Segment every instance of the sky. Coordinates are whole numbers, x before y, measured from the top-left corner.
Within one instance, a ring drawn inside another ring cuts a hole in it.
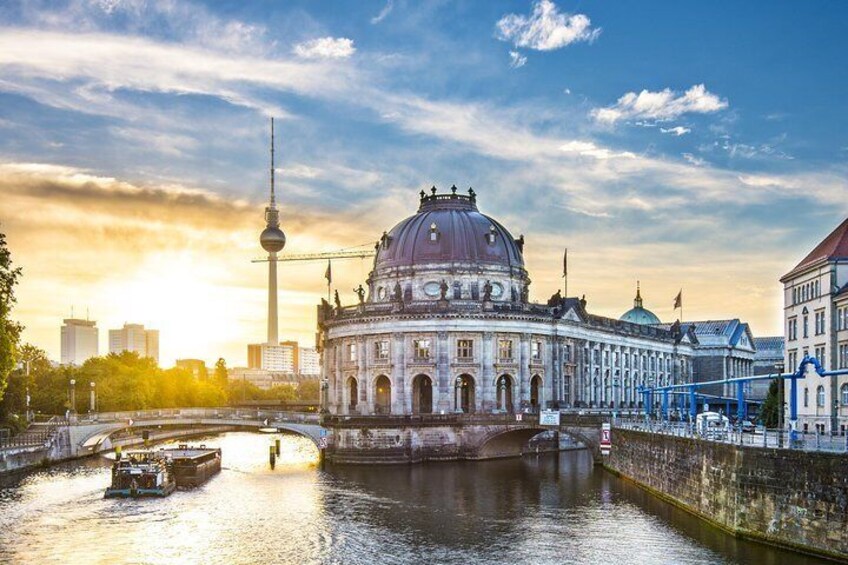
[[[778,279],[845,218],[848,208],[848,74],[844,67],[846,4],[841,2],[609,2],[582,0],[197,2],[128,0],[0,1],[0,227],[23,274],[14,315],[26,326],[24,337],[58,359],[61,320],[72,315],[98,320],[101,353],[107,349],[107,330],[131,321],[161,330],[161,364],[186,356],[244,364],[247,343],[265,341],[267,281],[258,241],[269,184],[269,117],[277,118],[277,184],[288,253],[331,251],[371,242],[417,209],[418,191],[429,186],[475,188],[480,209],[524,239],[533,300],[545,300],[561,286],[562,250],[569,249],[569,295],[586,295],[590,312],[616,318],[631,307],[637,279],[647,306],[665,321],[674,321],[673,298],[683,289],[684,320],[738,318],[750,323],[755,336],[782,333],[782,294]],[[326,292],[323,263],[283,263],[280,269],[280,336],[314,344],[316,304]],[[369,275],[368,259],[334,263],[334,282],[346,304],[355,301],[353,289]]]

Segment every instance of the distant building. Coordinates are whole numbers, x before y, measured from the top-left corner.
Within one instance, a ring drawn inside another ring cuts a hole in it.
[[[321,364],[320,363],[320,355],[317,349],[313,347],[299,347],[299,359],[298,374],[305,376],[316,376],[320,375]]]
[[[138,353],[142,357],[149,357],[158,363],[159,359],[159,330],[145,329],[143,325],[139,324],[124,324],[123,329],[109,330],[109,349],[110,353],[120,353],[126,351],[130,351]]]
[[[261,389],[266,390],[279,386],[289,386],[294,388],[298,387],[301,380],[293,373],[274,372],[261,369],[245,367],[236,367],[228,370],[228,379],[232,382],[247,382]]]
[[[65,320],[61,330],[61,364],[80,365],[90,358],[98,356],[98,329],[95,321],[70,318]]]
[[[191,372],[195,379],[208,377],[208,372],[205,363],[205,361],[197,359],[178,359],[175,364],[177,367],[185,369]]]
[[[780,279],[784,286],[785,350],[784,359],[786,371],[795,371],[805,355],[815,356],[825,369],[848,368],[848,219],[846,219],[789,272]],[[848,376],[821,378],[808,376],[798,382],[798,430],[839,431],[844,433],[848,424]],[[786,403],[790,402],[791,387],[785,386]]]
[[[777,373],[779,367],[783,367],[785,351],[784,340],[783,336],[773,336],[771,337],[755,337],[754,341],[756,349],[754,365],[754,375],[764,375]],[[756,381],[752,383],[755,397],[763,396],[763,398],[767,395],[770,381]]]
[[[682,328],[692,328],[698,341],[693,347],[693,374],[695,382],[701,382],[749,376],[754,374],[755,352],[754,340],[749,325],[737,319],[723,320],[688,321],[681,324]],[[699,393],[735,400],[736,394],[735,384],[728,385],[711,385],[700,388]],[[756,396],[760,390],[749,383],[746,387],[746,398],[763,399],[766,395]],[[671,327],[668,323],[660,327]]]
[[[265,343],[248,345],[248,367],[254,369],[260,369],[268,371],[295,374],[299,373],[300,361],[300,353],[301,349],[296,341],[284,341],[277,344],[273,344]]]

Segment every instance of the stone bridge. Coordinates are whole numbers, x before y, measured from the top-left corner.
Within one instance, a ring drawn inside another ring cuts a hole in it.
[[[217,432],[235,429],[247,429],[257,431],[287,431],[307,437],[319,448],[329,432],[318,424],[318,414],[295,413],[278,411],[224,408],[191,408],[101,413],[96,414],[89,418],[72,420],[68,428],[70,452],[71,457],[93,454],[113,448],[120,441],[113,441],[112,436],[120,431],[138,429],[156,429],[150,439],[156,440],[187,436],[192,433]],[[170,431],[157,431],[160,427]]]
[[[151,440],[155,441],[205,432],[212,433],[236,429],[286,431],[308,437],[318,448],[325,448],[326,461],[342,464],[383,464],[454,460],[477,460],[520,456],[525,449],[530,439],[544,431],[556,431],[570,436],[591,450],[596,461],[600,461],[599,434],[601,423],[610,420],[606,414],[562,413],[560,427],[541,426],[537,414],[436,414],[416,416],[334,416],[255,409],[215,408],[192,408],[103,413],[84,419],[75,419],[68,427],[69,457],[82,456],[111,449],[116,445],[125,445],[139,442],[137,431],[132,440],[117,439],[113,437],[119,431],[144,429],[151,430]]]
[[[591,450],[596,461],[600,461],[599,440],[601,423],[608,420],[608,415],[562,414],[560,427],[541,426],[536,414],[435,414],[419,416],[326,416],[321,420],[324,426],[331,429],[334,442],[327,454],[327,460],[341,464],[392,464],[455,460],[478,460],[520,456],[531,438],[545,431],[555,431],[569,435]]]

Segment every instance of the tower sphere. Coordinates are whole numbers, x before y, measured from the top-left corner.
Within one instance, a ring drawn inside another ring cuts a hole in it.
[[[285,247],[286,241],[286,237],[283,231],[276,227],[270,226],[263,230],[260,236],[260,241],[262,248],[269,252],[279,252]]]

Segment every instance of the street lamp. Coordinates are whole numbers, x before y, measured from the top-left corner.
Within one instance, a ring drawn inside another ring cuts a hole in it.
[[[94,413],[96,410],[96,402],[95,387],[95,383],[93,380],[90,384],[90,413]]]
[[[69,409],[69,414],[76,414],[75,401],[75,388],[76,380],[72,378],[69,383],[70,384],[69,395],[70,404]]]

